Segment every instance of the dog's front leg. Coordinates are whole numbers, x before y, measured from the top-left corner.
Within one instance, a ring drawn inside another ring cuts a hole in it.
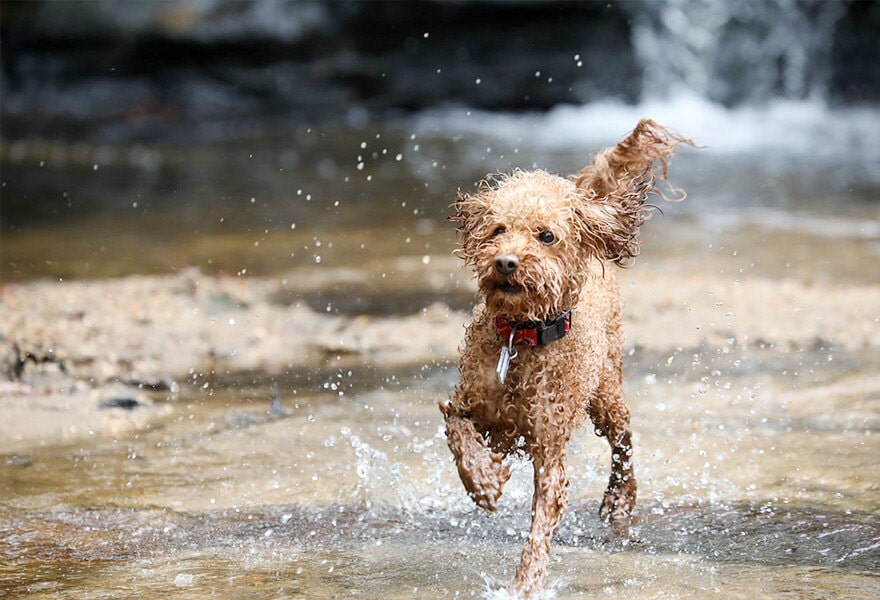
[[[553,457],[534,457],[534,478],[535,486],[532,511],[532,520],[529,537],[523,550],[513,583],[513,591],[526,598],[542,590],[549,565],[551,539],[559,525],[567,502],[567,482],[564,463],[564,453],[560,453]]]
[[[502,461],[502,455],[491,451],[487,446],[485,439],[476,429],[471,420],[457,413],[451,405],[439,405],[445,417],[447,441],[455,460],[460,478],[470,496],[478,506],[493,513],[497,507],[497,502],[502,493],[502,488],[511,475],[509,469]]]

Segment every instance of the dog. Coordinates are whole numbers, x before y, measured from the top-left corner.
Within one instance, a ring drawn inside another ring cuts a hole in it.
[[[639,252],[639,230],[655,207],[645,202],[652,192],[669,201],[683,201],[685,192],[668,188],[665,194],[656,187],[656,181],[667,182],[667,162],[681,145],[693,142],[646,118],[615,146],[601,151],[580,173],[564,178],[538,169],[488,177],[472,195],[459,191],[450,220],[457,225],[460,245],[457,252],[475,272],[480,299],[467,326],[460,357],[459,380],[448,402],[439,404],[445,420],[447,441],[464,487],[477,506],[494,513],[510,472],[503,458],[524,454],[533,461],[534,483],[531,526],[512,585],[513,593],[529,598],[543,589],[549,562],[551,539],[560,523],[567,502],[566,445],[575,429],[589,417],[597,434],[606,438],[611,448],[611,476],[598,513],[603,520],[614,523],[628,519],[636,503],[636,489],[629,413],[623,399],[621,302],[613,266],[629,266]]]

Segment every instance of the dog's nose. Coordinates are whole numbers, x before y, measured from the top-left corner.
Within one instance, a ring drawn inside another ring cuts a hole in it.
[[[514,254],[504,254],[496,257],[495,262],[495,267],[500,274],[504,276],[509,276],[519,267],[519,258]]]

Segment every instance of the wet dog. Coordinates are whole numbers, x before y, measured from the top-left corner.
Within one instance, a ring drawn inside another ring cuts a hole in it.
[[[494,511],[510,472],[503,458],[524,453],[533,461],[534,485],[531,528],[513,582],[512,591],[527,597],[542,589],[548,568],[550,544],[567,503],[566,446],[573,431],[589,417],[598,435],[606,437],[611,447],[611,476],[598,513],[606,522],[627,519],[637,502],[629,414],[622,395],[622,342],[620,297],[613,266],[627,266],[639,252],[639,229],[651,213],[646,200],[658,180],[666,181],[667,162],[679,145],[690,141],[647,119],[614,147],[603,150],[578,174],[564,178],[541,171],[518,171],[481,182],[475,194],[460,193],[450,220],[458,224],[461,257],[475,270],[480,298],[467,327],[460,360],[460,379],[449,402],[440,407],[445,418],[447,439],[461,479],[470,497],[483,509]]]

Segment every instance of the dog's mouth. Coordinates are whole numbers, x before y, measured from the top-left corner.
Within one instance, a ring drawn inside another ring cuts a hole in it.
[[[503,293],[508,294],[515,294],[519,293],[523,291],[523,287],[509,282],[500,282],[495,285],[495,289]]]

